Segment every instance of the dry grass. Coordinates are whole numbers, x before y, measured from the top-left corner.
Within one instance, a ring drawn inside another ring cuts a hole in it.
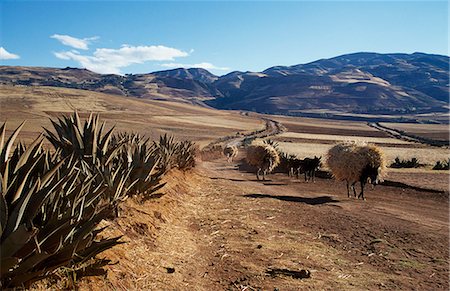
[[[332,141],[336,142],[345,141],[355,141],[360,142],[364,141],[369,143],[382,144],[412,144],[406,141],[390,138],[375,137],[357,136],[358,135],[352,136],[320,134],[300,133],[296,132],[286,132],[277,136],[284,138],[307,139],[311,139],[321,141],[321,140],[326,141]]]
[[[430,165],[434,165],[436,161],[440,161],[448,159],[450,156],[450,150],[442,148],[412,148],[392,147],[388,147],[380,146],[385,154],[389,165],[389,161],[393,162],[397,155],[401,159],[409,159],[416,157],[422,163]],[[316,155],[320,155],[324,156],[333,145],[329,144],[315,143],[300,143],[278,142],[281,149],[287,153],[294,154],[301,158],[306,157],[310,157]]]
[[[221,182],[222,189],[210,179],[187,177],[179,172],[167,177],[169,182],[163,190],[169,194],[158,200],[148,201],[142,204],[130,199],[126,201],[124,215],[118,220],[110,223],[107,235],[124,235],[123,240],[128,242],[105,252],[105,257],[121,263],[107,267],[108,273],[106,278],[98,277],[84,278],[79,285],[79,289],[102,290],[156,290],[163,285],[167,289],[192,289],[196,282],[212,283],[213,277],[205,277],[195,268],[200,266],[206,270],[209,262],[200,256],[205,254],[198,246],[209,247],[208,243],[213,241],[212,235],[193,237],[188,230],[192,226],[185,216],[196,219],[203,210],[210,219],[223,214],[225,203],[243,203],[242,200],[232,200],[228,195],[232,187],[238,187],[239,183]],[[174,134],[178,137],[192,139],[203,145],[220,137],[263,128],[263,124],[257,115],[243,116],[236,112],[227,112],[170,102],[150,101],[72,89],[40,87],[12,87],[0,86],[0,121],[8,120],[10,129],[25,119],[29,120],[23,132],[29,139],[34,138],[43,126],[50,127],[49,117],[77,109],[85,113],[91,110],[101,113],[101,118],[106,120],[109,126],[116,125],[117,130],[132,130],[152,137],[167,132]],[[279,233],[280,226],[275,224],[272,230],[260,217],[251,217],[255,201],[249,201],[246,208],[240,207],[228,217],[230,221],[246,225],[244,229],[235,229],[229,232],[233,236],[239,231],[247,232],[256,223],[268,228],[267,234],[260,241],[269,252],[260,258],[267,263],[275,261],[286,267],[292,267],[295,262],[303,262],[308,268],[320,270],[313,274],[314,280],[304,282],[305,289],[351,289],[360,290],[383,281],[389,281],[392,274],[376,272],[367,265],[348,267],[351,262],[344,260],[342,254],[322,243],[312,234],[293,233],[291,238],[289,233]],[[398,156],[404,159],[415,157],[422,162],[432,164],[437,160],[442,160],[450,157],[450,150],[437,148],[410,148],[411,144],[387,137],[363,123],[286,117],[274,117],[290,129],[283,138],[307,137],[316,141],[302,143],[278,142],[282,150],[302,157],[318,155],[324,156],[332,145],[325,142],[359,138],[369,141],[393,144],[397,147],[382,147],[389,161]],[[443,188],[448,181],[448,173],[436,174],[430,170],[403,169],[392,171],[407,180],[413,178],[409,171],[418,171],[414,177],[426,173],[432,186],[438,176]],[[215,204],[203,203],[208,206],[202,210],[197,200],[210,198],[212,194],[228,198]],[[62,289],[66,288],[64,279],[57,285],[48,285],[41,281],[35,288],[43,290],[49,288]],[[243,260],[242,253],[235,253],[237,265],[252,269],[251,260]],[[249,243],[241,237],[231,240],[229,244],[239,250]],[[289,260],[287,255],[274,259],[269,254],[281,254],[286,250],[294,254],[297,261]],[[178,264],[176,272],[168,277],[166,268]],[[214,220],[206,220],[199,230],[207,229]],[[298,241],[298,235],[303,235],[308,244]],[[290,279],[286,279],[285,283],[299,286]],[[223,221],[217,227],[228,227]],[[186,196],[195,197],[185,203]],[[163,250],[173,250],[169,255]],[[241,188],[234,193],[243,193]],[[250,193],[259,193],[260,188]],[[309,132],[301,132],[304,127]]]
[[[162,191],[165,195],[158,199],[148,200],[142,203],[135,199],[128,199],[122,206],[121,216],[113,221],[103,221],[100,226],[109,226],[103,233],[106,236],[123,236],[121,241],[127,242],[105,251],[100,256],[111,260],[113,264],[106,266],[107,277],[100,276],[77,278],[76,285],[79,290],[156,290],[155,286],[162,285],[179,287],[181,282],[170,283],[171,278],[166,276],[167,272],[166,267],[174,266],[164,258],[175,254],[158,253],[159,247],[162,242],[158,240],[159,236],[165,236],[159,231],[165,229],[164,224],[173,225],[182,224],[183,218],[174,209],[180,210],[181,204],[179,200],[191,194],[188,185],[188,178],[187,174],[173,169],[165,179],[166,185]],[[32,290],[47,290],[51,288],[56,290],[71,289],[72,284],[70,276],[63,276],[55,282],[48,280],[39,281],[32,286]],[[186,236],[187,232],[178,233],[178,239],[183,240],[188,243]],[[184,245],[186,253],[194,253],[189,247],[193,246]],[[173,234],[176,234],[176,229],[173,229]],[[173,235],[172,240],[177,238]],[[164,278],[168,282],[163,282]],[[180,250],[172,250],[175,252]]]
[[[389,164],[397,157],[404,159],[418,158],[421,163],[429,165],[426,169],[420,169],[420,171],[431,171],[431,167],[437,161],[447,160],[450,156],[450,149],[431,147],[424,145],[400,140],[389,136],[382,132],[370,127],[364,122],[318,119],[295,117],[275,117],[273,118],[283,123],[287,127],[288,131],[283,133],[275,138],[279,144],[280,148],[287,153],[294,154],[301,158],[321,155],[324,156],[327,152],[336,142],[349,141],[363,141],[376,144],[380,146],[385,154]],[[448,125],[420,124],[386,123],[386,126],[417,133],[433,135],[442,135],[444,131],[448,131]]]
[[[312,118],[295,117],[281,116],[272,116],[277,120],[278,120],[287,126],[291,125],[292,126],[310,126],[318,128],[327,128],[334,132],[337,129],[353,130],[354,132],[365,131],[371,131],[376,132],[378,131],[368,126],[363,122],[345,121],[324,119]]]
[[[448,124],[424,124],[402,123],[382,123],[381,125],[398,130],[400,130],[410,134],[433,139],[445,140],[449,141],[449,133],[450,129]]]
[[[187,104],[165,101],[146,100],[75,89],[47,87],[0,86],[0,121],[8,121],[8,128],[15,128],[24,120],[28,120],[22,132],[21,137],[25,142],[29,142],[41,132],[43,127],[51,127],[49,117],[59,116],[77,110],[84,116],[89,112],[100,113],[101,119],[106,121],[108,127],[115,125],[118,131],[134,131],[154,138],[165,133],[171,133],[181,138],[197,141],[202,146],[222,136],[234,135],[238,132],[250,132],[264,127],[264,123],[257,117],[245,116],[233,111],[221,111]]]

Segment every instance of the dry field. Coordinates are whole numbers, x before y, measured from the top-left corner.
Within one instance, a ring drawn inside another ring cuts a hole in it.
[[[111,259],[113,264],[105,267],[107,274],[95,276],[87,270],[80,270],[75,277],[72,269],[64,269],[54,277],[34,284],[32,289],[129,290],[409,290],[448,290],[449,255],[448,240],[448,191],[432,191],[386,186],[368,187],[365,201],[347,198],[344,184],[330,179],[319,179],[314,183],[307,183],[279,174],[273,175],[265,182],[256,181],[254,174],[239,170],[238,166],[219,159],[199,161],[197,168],[189,173],[174,171],[165,177],[168,183],[162,190],[163,196],[145,202],[130,198],[122,205],[121,218],[103,223],[109,227],[102,233],[106,236],[122,235],[125,243],[104,252],[99,257]],[[50,127],[48,118],[78,109],[84,117],[91,111],[100,112],[102,119],[119,130],[137,131],[153,137],[168,131],[179,138],[189,138],[203,145],[224,136],[261,129],[266,125],[258,114],[243,115],[238,112],[216,110],[177,103],[143,100],[78,90],[42,87],[0,87],[0,121],[8,120],[10,130],[24,119],[28,120],[21,137],[27,141],[36,136],[43,126]],[[431,163],[449,157],[449,149],[435,148],[397,140],[360,122],[269,116],[284,125],[288,131],[276,137],[282,149],[302,156],[324,155],[334,142],[352,139],[367,140],[383,147],[389,159],[416,157],[423,162]],[[449,173],[422,169],[391,169],[388,179],[431,189],[448,190]],[[293,278],[289,274],[303,269],[309,270],[312,277],[303,279]],[[239,159],[246,154],[241,150]]]
[[[391,137],[385,133],[370,127],[363,122],[335,121],[316,119],[285,117],[275,117],[274,119],[281,122],[287,129],[287,132],[277,136],[276,139],[284,150],[302,157],[314,155],[325,155],[328,149],[335,143],[345,141],[364,141],[378,145],[382,147],[388,159],[393,161],[397,156],[403,159],[417,158],[423,163],[432,165],[439,160],[447,160],[450,156],[450,150],[445,148],[431,147],[421,144],[401,140]],[[441,133],[444,125],[420,125],[421,131],[426,131],[427,126],[431,127],[428,131],[432,132],[436,131]]]
[[[414,135],[422,137],[434,139],[439,140],[444,140],[449,141],[449,135],[450,129],[448,124],[424,124],[402,123],[381,123],[381,125],[397,130],[398,130]]]
[[[127,243],[106,251],[103,255],[118,264],[107,266],[106,276],[77,278],[77,286],[82,290],[413,290],[448,290],[448,207],[446,195],[385,186],[367,189],[367,201],[348,199],[343,184],[327,179],[318,179],[314,184],[287,178],[284,174],[271,175],[266,183],[256,181],[254,173],[238,171],[236,165],[228,163],[222,158],[214,161],[203,161],[194,172],[186,174],[175,172],[170,176],[162,198],[141,203],[131,200],[126,201],[123,215],[114,222],[107,222],[109,235],[124,235],[123,239]],[[40,291],[50,288],[65,289],[73,287],[69,275],[62,273],[56,282],[41,282],[34,287]],[[309,270],[312,277],[303,279],[291,277],[289,272],[298,272],[303,269]]]
[[[90,112],[100,113],[101,118],[106,121],[107,127],[115,125],[117,131],[135,131],[150,137],[156,137],[163,133],[170,133],[179,138],[185,138],[197,141],[202,146],[220,137],[236,134],[238,132],[250,132],[264,128],[265,124],[260,118],[245,116],[237,112],[220,111],[186,104],[164,101],[151,101],[88,91],[63,88],[45,87],[0,86],[0,122],[8,121],[8,130],[13,129],[24,120],[28,120],[21,134],[21,138],[28,141],[36,137],[37,133],[42,131],[42,127],[52,128],[48,118],[78,110],[84,117]]]
[[[446,148],[432,147],[421,144],[409,142],[393,138],[385,133],[368,126],[365,122],[359,122],[315,119],[292,117],[272,117],[276,120],[279,121],[287,128],[286,132],[274,138],[279,144],[280,148],[284,151],[302,157],[310,157],[315,155],[325,157],[328,150],[334,143],[345,141],[365,141],[379,145],[383,150],[388,160],[388,164],[392,163],[396,157],[403,159],[417,158],[422,163],[427,165],[425,167],[417,169],[389,169],[388,179],[394,179],[400,182],[435,189],[448,190],[450,176],[448,171],[435,171],[431,169],[436,162],[446,160],[450,157],[450,149]],[[442,136],[445,125],[414,125],[416,129],[432,134],[436,133]],[[394,126],[402,126],[406,129],[413,125],[394,124]],[[386,126],[392,126],[388,122]]]

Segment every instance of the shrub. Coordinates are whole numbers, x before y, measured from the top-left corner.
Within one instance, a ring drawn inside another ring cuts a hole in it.
[[[83,123],[79,117],[78,113],[74,111],[73,115],[58,118],[57,122],[51,120],[53,126],[56,134],[45,128],[45,136],[58,152],[62,159],[66,158],[70,156],[78,161],[81,169],[80,173],[80,177],[84,179],[93,178],[97,185],[105,185],[106,189],[103,192],[103,196],[111,205],[117,209],[119,202],[126,199],[128,190],[130,170],[127,165],[120,157],[119,152],[123,150],[124,142],[119,142],[115,144],[110,142],[113,135],[113,131],[114,127],[104,133],[105,123],[100,124],[98,115],[91,114],[87,120]]]
[[[394,161],[390,166],[392,168],[414,168],[423,167],[424,165],[425,164],[421,164],[418,159],[414,157],[409,160],[400,160],[399,156],[398,158],[397,156]]]
[[[433,168],[433,170],[449,170],[450,168],[450,159],[446,160],[448,161],[437,161]]]
[[[141,194],[144,198],[148,198],[165,185],[161,181],[164,172],[160,170],[158,166],[161,162],[158,158],[156,152],[156,147],[149,144],[148,139],[145,139],[137,134],[119,134],[118,137],[114,136],[113,141],[118,140],[117,144],[123,144],[119,157],[120,162],[126,165],[129,172],[128,180],[126,183],[129,189],[128,195],[134,195]]]

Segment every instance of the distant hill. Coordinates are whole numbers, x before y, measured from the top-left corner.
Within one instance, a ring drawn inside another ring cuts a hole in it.
[[[0,66],[0,84],[10,84],[31,86],[36,85],[63,87],[82,89],[150,99],[166,99],[198,104],[205,104],[222,109],[248,110],[266,113],[295,114],[311,111],[336,111],[352,113],[386,114],[409,113],[424,113],[449,110],[449,57],[421,53],[403,54],[355,53],[293,66],[275,66],[260,72],[242,72],[236,71],[220,77],[212,74],[207,70],[195,68],[187,69],[178,69],[142,74],[120,76],[97,74],[84,69],[69,68],[61,69],[49,68]]]
[[[210,104],[218,108],[227,109],[244,109],[272,113],[294,113],[299,110],[318,109],[323,109],[362,113],[397,113],[401,112],[445,110],[448,105],[449,83],[449,58],[445,56],[431,55],[418,53],[410,54],[393,54],[355,53],[329,59],[325,59],[302,65],[272,67],[258,74],[246,72],[234,72],[220,78],[216,83],[219,90],[225,96],[211,101]]]

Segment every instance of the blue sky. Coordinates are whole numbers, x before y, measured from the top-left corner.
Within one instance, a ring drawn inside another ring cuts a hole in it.
[[[0,5],[1,12],[0,59],[2,65],[46,66],[51,67],[84,67],[100,73],[144,73],[178,67],[203,67],[218,75],[222,75],[231,71],[260,71],[275,65],[293,65],[360,51],[387,53],[406,53],[421,52],[448,55],[448,1],[389,1],[354,1],[350,2],[338,1],[263,1],[179,1],[15,1],[1,0]]]

